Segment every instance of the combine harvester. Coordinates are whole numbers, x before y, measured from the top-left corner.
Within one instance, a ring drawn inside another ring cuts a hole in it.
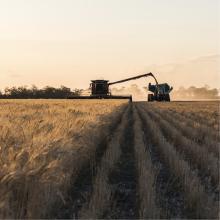
[[[125,82],[132,80],[135,80],[143,77],[147,77],[150,76],[154,78],[156,84],[154,85],[153,86],[150,82],[147,89],[151,92],[153,93],[149,94],[148,95],[148,101],[170,101],[170,94],[169,94],[172,90],[174,88],[170,87],[167,83],[162,84],[158,84],[158,82],[154,75],[151,73],[146,73],[148,74],[144,74],[133,77],[118,81],[114,82],[110,82],[110,84],[108,80],[92,80],[90,86],[91,91],[91,95],[89,96],[71,96],[67,98],[70,99],[128,99],[132,102],[132,96],[119,96],[111,95],[111,93],[109,88],[112,84],[113,85]]]

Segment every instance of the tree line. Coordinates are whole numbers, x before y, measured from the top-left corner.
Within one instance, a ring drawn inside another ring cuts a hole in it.
[[[79,95],[81,94],[81,90],[77,89],[71,90],[70,88],[63,86],[59,87],[61,88],[50,87],[52,86],[47,86],[41,89],[36,87],[34,84],[31,88],[26,87],[28,86],[10,87],[6,87],[2,93],[0,90],[0,98],[2,99],[6,98],[4,99],[38,99],[42,98],[43,99],[62,99],[66,98],[70,96],[74,96]]]

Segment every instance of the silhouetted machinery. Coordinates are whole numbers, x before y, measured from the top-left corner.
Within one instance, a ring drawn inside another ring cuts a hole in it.
[[[151,85],[151,83],[149,83],[148,90],[154,94],[148,94],[148,101],[168,101],[169,103],[170,99],[170,94],[169,94],[172,90],[173,88],[168,85],[167,83],[161,84]]]
[[[173,88],[171,87],[166,83],[162,84],[158,84],[158,82],[154,75],[151,73],[146,73],[148,74],[144,74],[133,77],[118,81],[114,82],[110,82],[110,84],[108,80],[92,80],[90,86],[91,91],[91,95],[89,96],[72,96],[67,98],[74,99],[128,99],[132,102],[132,96],[116,96],[111,94],[110,91],[109,86],[137,79],[150,76],[154,78],[156,84],[154,85],[153,86],[150,82],[148,88],[148,90],[153,93],[152,94],[148,94],[148,101],[170,101],[170,97],[169,93],[171,92]]]

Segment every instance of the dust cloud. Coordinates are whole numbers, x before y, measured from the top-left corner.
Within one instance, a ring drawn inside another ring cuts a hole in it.
[[[201,87],[190,86],[192,87],[187,88],[181,87],[177,90],[174,90],[172,93],[172,98],[174,99],[183,100],[181,99],[192,100],[199,100],[197,99],[206,100],[215,100],[220,99],[220,93],[219,95],[220,90],[216,89],[218,88],[214,88],[212,89],[207,86]]]
[[[171,99],[174,100],[220,100],[220,89],[214,88],[210,88],[207,85],[203,87],[199,87],[191,86],[187,88],[181,87],[175,90],[175,88],[171,93]],[[132,95],[134,101],[140,101],[147,100],[147,96],[148,92],[147,87],[141,87],[136,84],[133,84],[127,87],[113,87],[111,90],[112,95]]]
[[[111,94],[114,95],[132,95],[132,97],[134,101],[138,101],[147,100],[147,95],[148,93],[146,88],[144,86],[143,88],[135,84],[133,84],[127,87],[113,87],[111,90]]]

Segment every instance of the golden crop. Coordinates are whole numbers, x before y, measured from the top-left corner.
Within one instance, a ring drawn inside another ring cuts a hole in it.
[[[0,100],[0,218],[112,218],[143,218],[207,218],[218,218],[219,210],[219,149],[220,145],[219,128],[219,102],[187,102],[155,103],[139,102],[130,104],[126,101],[96,100]]]
[[[91,100],[87,101],[57,100],[2,100],[0,103],[0,180],[1,185],[0,190],[0,217],[20,217],[24,216],[24,206],[28,206],[29,211],[28,216],[43,216],[42,212],[48,212],[47,207],[56,200],[56,196],[63,198],[62,192],[59,187],[67,188],[73,172],[77,173],[85,159],[94,154],[96,143],[107,135],[107,130],[111,122],[115,120],[124,108],[124,101],[95,101]],[[24,196],[29,196],[28,204],[22,204],[26,198]]]

